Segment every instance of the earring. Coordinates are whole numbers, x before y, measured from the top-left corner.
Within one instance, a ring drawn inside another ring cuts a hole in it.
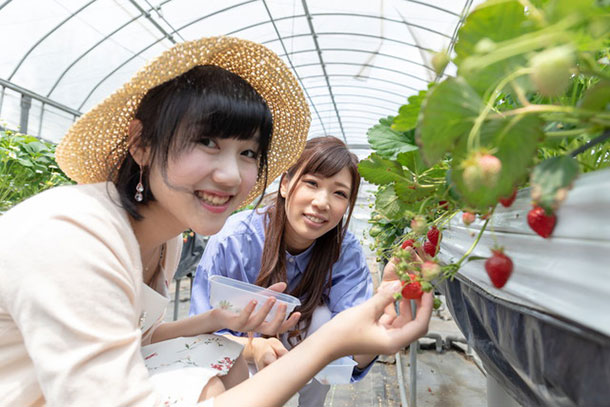
[[[140,167],[139,181],[136,187],[136,192],[134,197],[137,202],[141,202],[143,201],[143,197],[144,187],[142,183],[142,180],[143,170],[141,165]]]

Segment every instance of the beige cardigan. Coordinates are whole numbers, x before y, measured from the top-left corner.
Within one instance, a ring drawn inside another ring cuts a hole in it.
[[[140,328],[142,268],[138,244],[125,211],[109,198],[108,192],[116,196],[114,185],[99,184],[59,187],[40,194],[16,206],[0,217],[0,405],[13,406],[38,405],[62,406],[151,406],[160,403],[156,397],[140,352],[141,333]],[[180,247],[173,241],[168,243],[165,268],[170,280],[179,259]]]

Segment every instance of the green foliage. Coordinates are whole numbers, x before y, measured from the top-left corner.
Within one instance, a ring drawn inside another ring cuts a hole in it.
[[[53,144],[42,141],[34,137],[9,131],[0,131],[0,214],[14,205],[35,194],[56,185],[72,183],[59,168],[55,161],[54,154],[55,148]]]
[[[488,0],[473,11],[459,30],[455,48],[457,76],[431,85],[428,89],[408,98],[408,103],[400,108],[397,116],[384,118],[367,133],[374,153],[359,166],[362,176],[379,187],[371,224],[375,227],[375,247],[379,254],[388,253],[406,238],[414,239],[418,248],[425,238],[414,233],[409,227],[412,217],[422,215],[430,225],[441,225],[459,210],[487,214],[492,212],[499,199],[510,196],[514,190],[531,182],[534,202],[550,210],[557,210],[577,174],[610,166],[610,141],[598,137],[607,133],[610,125],[610,7],[607,2],[591,0]],[[473,166],[482,171],[485,165],[499,160],[499,171],[489,185],[472,185],[464,170]],[[465,257],[449,268],[454,273],[469,253]]]
[[[392,118],[382,119],[379,124],[372,127],[367,133],[369,142],[379,155],[385,158],[395,159],[399,153],[411,151],[417,149],[417,147],[414,142],[413,132],[402,132],[392,129]]]

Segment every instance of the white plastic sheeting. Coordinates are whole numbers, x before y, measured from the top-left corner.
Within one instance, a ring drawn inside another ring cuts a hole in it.
[[[311,136],[332,134],[345,138],[350,145],[367,144],[366,130],[381,117],[395,113],[407,97],[423,89],[435,77],[430,65],[431,53],[449,47],[460,21],[460,14],[472,7],[472,0],[342,0],[338,1],[260,0],[241,1],[145,0],[6,0],[0,3],[0,80],[19,87],[76,112],[84,112],[102,100],[127,80],[146,62],[177,42],[215,35],[233,35],[265,44],[279,54],[295,71],[308,96],[313,116]],[[28,133],[58,141],[73,119],[72,115],[36,101],[31,108]],[[20,94],[6,87],[3,96],[0,115],[12,129],[19,125]]]
[[[505,248],[505,253],[514,261],[513,275],[502,289],[496,289],[490,282],[485,270],[483,261],[473,261],[462,267],[460,273],[496,297],[519,304],[581,324],[606,335],[610,335],[610,281],[607,274],[610,269],[610,185],[610,170],[601,170],[583,175],[577,179],[566,200],[557,213],[557,224],[551,238],[544,239],[534,233],[527,224],[527,213],[531,207],[531,200],[528,189],[521,190],[511,208],[498,206],[473,255],[490,257],[490,248],[497,244]],[[468,228],[462,224],[461,215],[453,218],[444,232],[439,256],[445,261],[456,261],[471,245],[482,224],[479,220]]]

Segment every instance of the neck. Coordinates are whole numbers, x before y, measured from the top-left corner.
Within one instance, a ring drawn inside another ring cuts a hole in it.
[[[150,259],[154,254],[158,252],[159,247],[166,242],[179,234],[184,230],[180,227],[177,228],[178,222],[170,222],[166,215],[160,212],[152,202],[153,205],[140,206],[138,209],[143,217],[141,220],[136,220],[130,217],[131,225],[140,247],[140,252],[143,263]]]
[[[296,255],[301,253],[307,250],[315,241],[311,240],[304,239],[299,236],[292,230],[288,224],[287,224],[284,231],[284,239],[287,251],[292,255]]]

